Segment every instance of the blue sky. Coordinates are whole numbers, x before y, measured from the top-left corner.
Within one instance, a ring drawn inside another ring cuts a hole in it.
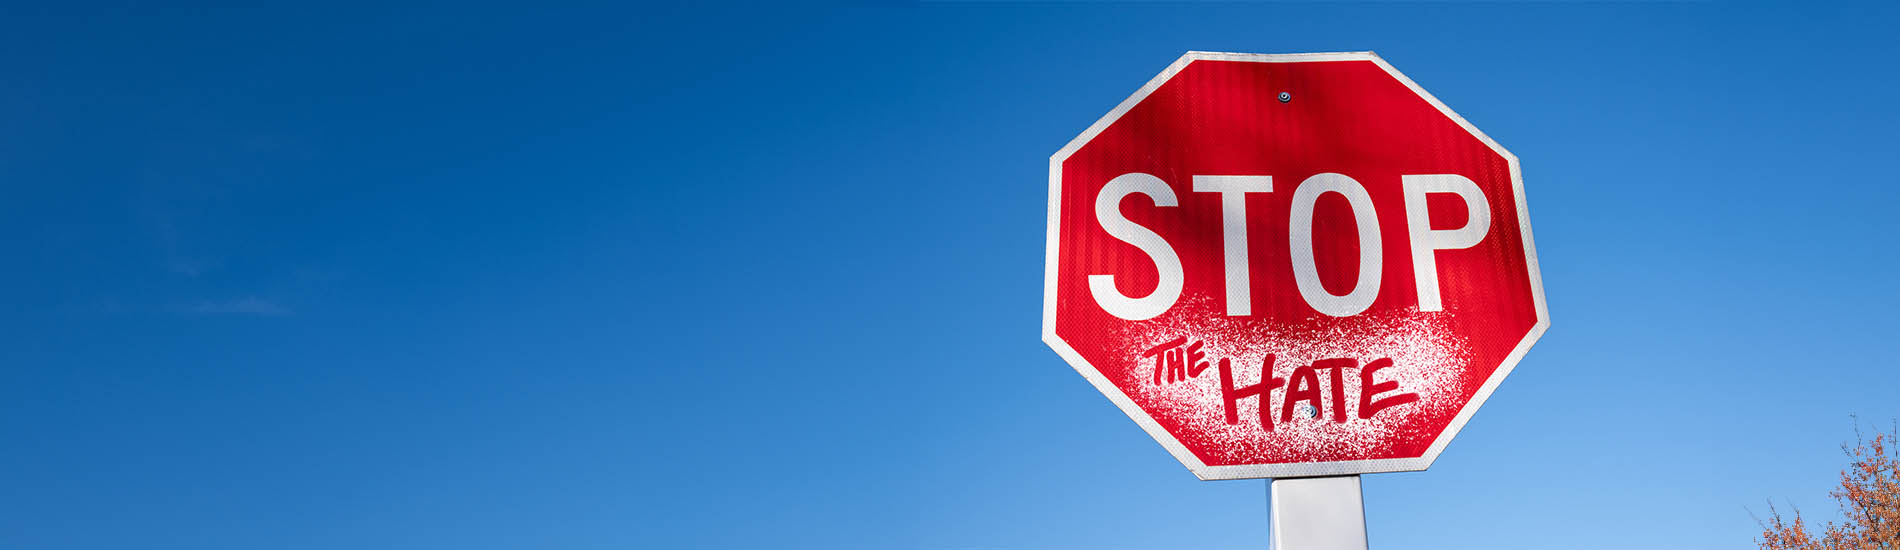
[[[1880,424],[1900,415],[1893,206],[1900,200],[1893,5],[1017,5],[982,3],[757,7],[427,5],[11,8],[0,26],[0,249],[9,261],[0,276],[0,546],[12,548],[398,548],[863,547],[886,548],[1261,548],[1267,539],[1264,481],[1199,482],[1038,340],[1047,157],[1186,50],[1280,52],[1374,50],[1521,158],[1554,327],[1428,472],[1367,476],[1364,491],[1373,545],[1416,548],[1746,548],[1769,498],[1824,518],[1853,414]]]

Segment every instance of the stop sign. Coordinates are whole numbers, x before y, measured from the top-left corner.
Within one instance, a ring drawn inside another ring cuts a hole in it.
[[[1043,338],[1062,357],[1201,479],[1335,475],[1426,469],[1547,328],[1548,320],[1516,158],[1371,52],[1282,55],[1189,52],[1051,157]]]

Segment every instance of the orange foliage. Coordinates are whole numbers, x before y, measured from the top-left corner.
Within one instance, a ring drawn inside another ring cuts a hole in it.
[[[1798,510],[1788,521],[1770,505],[1771,518],[1762,523],[1764,530],[1757,542],[1763,550],[1900,550],[1900,453],[1888,450],[1900,436],[1900,428],[1892,432],[1877,435],[1870,441],[1858,437],[1854,448],[1843,447],[1852,460],[1848,468],[1841,472],[1839,487],[1829,493],[1839,504],[1845,520],[1842,524],[1829,523],[1818,539],[1810,533]]]

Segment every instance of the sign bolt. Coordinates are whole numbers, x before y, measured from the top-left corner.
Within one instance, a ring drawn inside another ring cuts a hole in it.
[[[1278,93],[1278,100],[1283,103],[1289,102],[1291,98],[1290,92],[1283,92]]]

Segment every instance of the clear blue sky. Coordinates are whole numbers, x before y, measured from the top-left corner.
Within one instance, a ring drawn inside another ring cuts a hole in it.
[[[1039,341],[1047,157],[1187,49],[1267,53],[1373,49],[1521,157],[1554,327],[1428,472],[1367,476],[1364,492],[1374,546],[1405,548],[1746,548],[1769,497],[1824,518],[1852,413],[1883,424],[1900,414],[1894,239],[1900,193],[1894,6],[1627,5],[915,5],[524,8],[448,3],[430,6],[8,8],[0,28],[0,462],[0,547],[56,549],[834,547],[909,548],[1264,548],[1267,535],[1264,481],[1199,482]]]

